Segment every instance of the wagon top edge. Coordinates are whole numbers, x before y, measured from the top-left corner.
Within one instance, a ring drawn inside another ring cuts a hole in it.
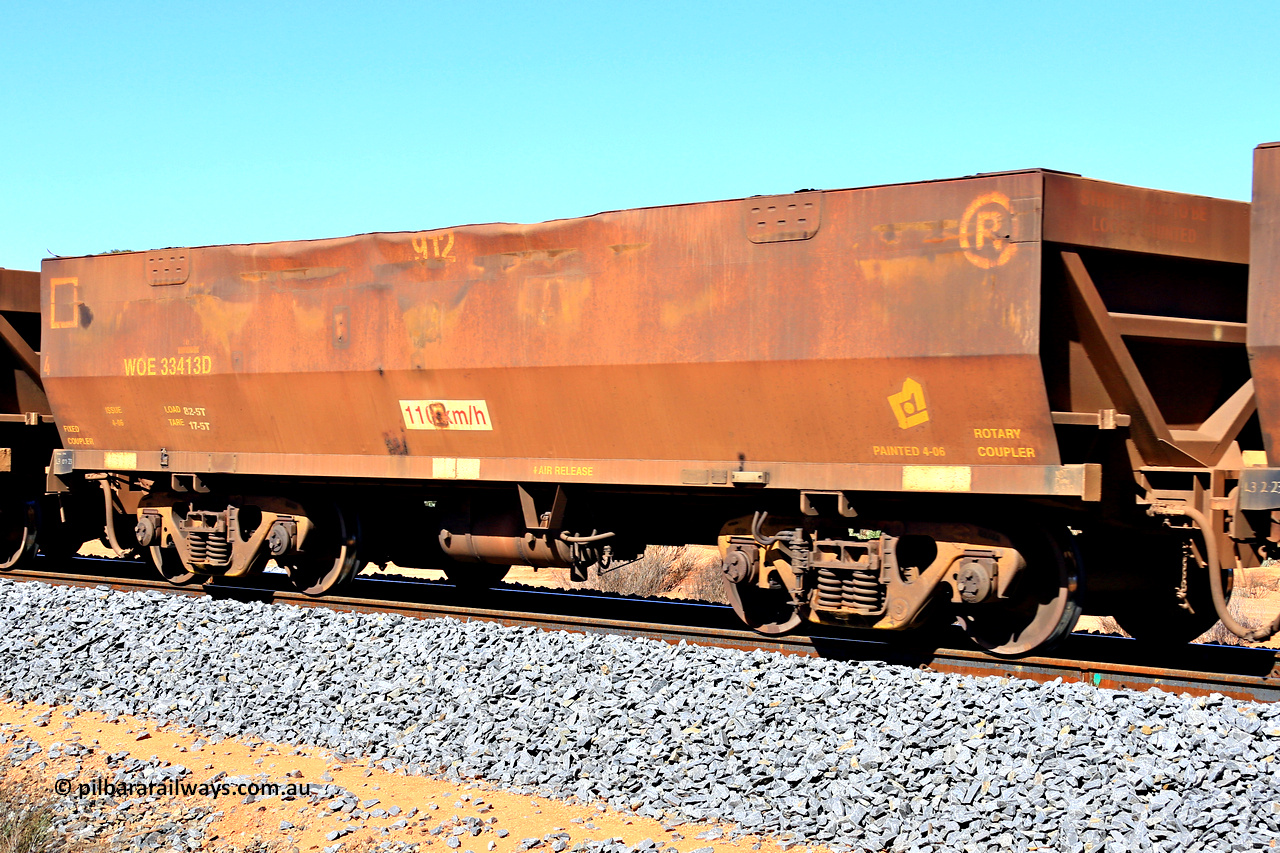
[[[890,192],[901,189],[920,194],[937,185],[940,198],[946,185],[1028,179],[1039,182],[1036,196],[1046,209],[1044,239],[1093,246],[1098,241],[1082,232],[1079,222],[1094,225],[1090,217],[1098,208],[1135,213],[1140,217],[1159,219],[1175,206],[1212,210],[1206,217],[1222,224],[1223,232],[1248,231],[1248,202],[1148,188],[1084,177],[1076,173],[1040,168],[1031,168],[946,178],[765,195],[608,210],[578,217],[566,217],[531,223],[499,222],[437,225],[429,228],[366,232],[335,237],[159,247],[127,252],[87,253],[43,260],[43,265],[56,265],[59,261],[86,258],[128,257],[172,250],[223,249],[258,251],[263,247],[301,246],[459,230],[475,232],[522,232],[562,226],[621,214],[693,208],[702,206],[749,203],[757,199],[785,198],[806,193],[832,194]],[[1208,259],[1247,263],[1247,238],[1218,243]],[[1102,241],[1103,247],[1181,255],[1181,250],[1139,245],[1114,245],[1116,234]],[[1199,257],[1201,252],[1192,250],[1188,256]]]

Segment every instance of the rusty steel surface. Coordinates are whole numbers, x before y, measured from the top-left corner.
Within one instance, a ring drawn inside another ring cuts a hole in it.
[[[40,274],[36,272],[0,268],[0,312],[13,312],[40,313]]]
[[[1249,204],[1242,202],[1141,188],[1047,172],[1044,193],[1044,240],[1072,245],[1174,256],[1184,258],[1242,264],[1249,263]]]
[[[36,272],[0,269],[0,423],[27,423],[29,418],[50,415],[51,410],[42,388],[38,347],[40,340],[40,275]],[[0,442],[14,440],[8,436],[0,438]]]
[[[770,469],[769,485],[785,489],[854,489],[866,491],[960,491],[981,494],[1081,496],[1096,501],[1102,472],[1096,463],[1058,466],[964,466],[961,477],[954,474],[959,466],[820,463],[803,464],[766,462],[758,466]],[[74,468],[233,474],[263,476],[286,474],[321,479],[455,480],[462,476],[453,466],[471,461],[437,457],[350,455],[211,453],[202,452],[60,450],[54,462],[62,474]],[[719,476],[734,473],[726,467],[708,468],[706,460],[649,460],[575,459],[571,465],[558,459],[514,457],[484,460],[485,478],[498,481],[622,483],[673,486],[717,486]]]
[[[584,608],[593,613],[603,610],[597,596],[497,589],[493,593],[522,599],[511,608],[467,606],[447,600],[449,588],[420,582],[366,581],[345,595],[314,598],[273,585],[266,576],[253,585],[225,583],[179,587],[148,577],[149,571],[143,564],[126,564],[134,570],[123,571],[121,561],[107,561],[113,574],[43,569],[0,573],[11,580],[88,587],[105,585],[120,591],[155,591],[174,595],[249,598],[272,603],[370,613],[394,613],[415,618],[449,618],[498,622],[504,625],[576,632],[597,632],[739,649],[854,660],[877,660],[962,675],[1013,678],[1045,682],[1061,679],[1108,689],[1159,690],[1196,695],[1218,693],[1238,699],[1265,702],[1280,701],[1280,673],[1271,650],[1224,647],[1193,647],[1183,656],[1196,659],[1199,669],[1140,665],[1126,660],[1130,642],[1108,637],[1072,637],[1083,657],[1034,656],[1015,661],[994,659],[977,650],[947,648],[890,646],[880,641],[830,635],[767,637],[737,627],[727,607],[653,600],[607,599],[612,613],[633,604],[652,608],[661,621],[638,619],[602,619],[579,612]],[[531,596],[543,600],[537,606],[524,600]],[[672,615],[685,611],[689,614],[673,620]],[[83,569],[84,560],[77,560],[75,568]],[[1214,665],[1228,669],[1215,672]]]
[[[754,199],[609,213],[536,225],[489,225],[318,241],[184,250],[185,282],[159,283],[147,262],[155,253],[50,260],[45,265],[45,377],[68,449],[236,455],[280,463],[275,473],[297,473],[283,454],[349,458],[425,460],[444,479],[510,478],[608,482],[595,462],[674,460],[660,481],[679,481],[685,468],[753,470],[753,463],[1056,466],[1058,458],[1037,352],[1040,254],[1034,219],[1042,175],[1027,174],[823,193],[817,233],[778,231],[795,239],[749,240]]]
[[[1254,153],[1253,203],[1247,339],[1258,402],[1259,415],[1269,465],[1280,466],[1280,387],[1280,142],[1257,146]],[[1273,498],[1260,508],[1280,507],[1280,489],[1272,490],[1273,481],[1280,480],[1280,471],[1273,471],[1271,476],[1261,481]]]
[[[728,472],[758,473],[769,488],[818,488],[1084,496],[1092,489],[1084,466],[1062,465],[1041,358],[1042,278],[1049,264],[1041,240],[1235,262],[1242,260],[1244,205],[1103,183],[1060,174],[1028,171],[951,180],[621,211],[531,225],[496,224],[302,242],[210,247],[44,261],[44,379],[72,467],[155,471],[162,451],[172,470],[345,477],[573,482],[734,488]]]

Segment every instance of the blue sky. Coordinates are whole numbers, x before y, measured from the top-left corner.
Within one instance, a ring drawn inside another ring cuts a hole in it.
[[[8,2],[0,4],[0,266],[34,269],[48,252],[60,254],[333,236],[381,230],[416,230],[481,221],[535,221],[628,207],[946,177],[1042,165],[1112,181],[1248,199],[1252,146],[1280,138],[1280,3],[871,3],[779,2],[591,3],[270,3]]]

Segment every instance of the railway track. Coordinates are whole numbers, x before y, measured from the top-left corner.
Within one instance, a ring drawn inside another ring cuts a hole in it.
[[[947,630],[891,643],[850,632],[817,631],[807,635],[765,637],[742,628],[731,608],[722,605],[664,600],[618,598],[585,592],[498,587],[477,595],[473,590],[463,594],[447,583],[358,577],[343,594],[315,598],[293,591],[284,575],[264,574],[249,580],[219,580],[207,584],[177,587],[157,578],[149,565],[140,562],[80,557],[61,564],[45,559],[35,569],[6,572],[0,576],[15,581],[89,587],[104,585],[123,591],[145,591],[328,608],[341,611],[393,613],[415,618],[447,617],[583,633],[599,632],[741,649],[761,649],[789,654],[893,663],[962,675],[1026,679],[1041,682],[1059,679],[1112,689],[1145,690],[1149,688],[1200,695],[1218,693],[1238,699],[1268,702],[1280,701],[1280,665],[1275,650],[1226,646],[1180,645],[1154,658],[1151,649],[1126,638],[1075,634],[1056,649],[1057,655],[1003,660],[966,647],[962,632]],[[616,618],[602,619],[595,615],[607,608]],[[473,606],[478,597],[485,606]]]

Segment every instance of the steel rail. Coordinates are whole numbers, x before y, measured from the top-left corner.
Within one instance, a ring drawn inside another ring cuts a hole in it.
[[[1150,649],[1123,638],[1072,634],[1058,650],[1059,655],[998,659],[976,649],[963,648],[963,634],[948,630],[919,640],[908,635],[895,636],[895,642],[839,631],[768,637],[743,629],[730,608],[720,605],[609,596],[579,592],[501,587],[463,595],[449,584],[389,579],[357,578],[345,594],[311,597],[291,589],[283,575],[262,575],[249,581],[217,581],[201,585],[175,586],[157,577],[147,564],[112,559],[110,575],[44,567],[0,573],[0,577],[16,581],[87,587],[107,586],[119,590],[247,600],[357,612],[397,614],[415,618],[449,618],[581,633],[604,633],[702,645],[849,660],[884,662],[961,675],[1086,683],[1103,689],[1158,690],[1195,695],[1218,693],[1235,699],[1265,702],[1280,701],[1280,667],[1275,650],[1224,646],[1186,646],[1175,649],[1152,666]],[[78,557],[69,565],[79,569],[104,561]],[[598,618],[602,605],[630,618]],[[485,607],[469,604],[479,595],[488,597]]]

